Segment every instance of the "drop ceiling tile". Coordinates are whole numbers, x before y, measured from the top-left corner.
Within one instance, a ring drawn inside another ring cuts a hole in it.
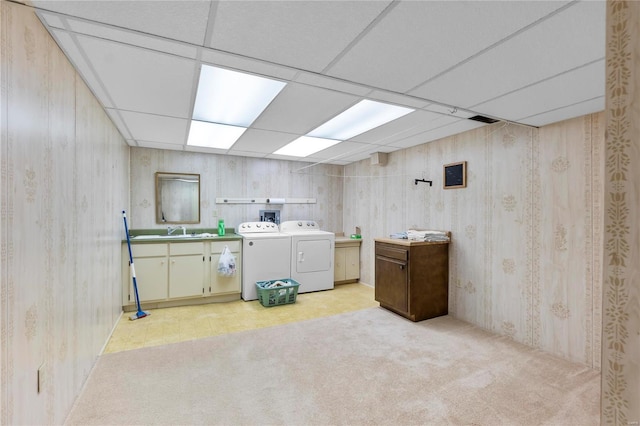
[[[376,152],[390,153],[395,151],[399,149],[399,148],[387,146],[367,145],[365,149],[361,150],[360,152],[351,154],[342,158],[342,160],[351,162],[360,161],[366,159],[370,159],[372,154]]]
[[[74,32],[123,43],[148,49],[193,59],[197,58],[197,47],[183,42],[179,42],[159,37],[147,35],[133,31],[76,19],[66,18],[68,29]]]
[[[352,138],[351,141],[371,143],[382,145],[390,144],[394,141],[400,140],[417,133],[421,133],[429,129],[445,125],[447,123],[461,120],[458,117],[448,116],[422,110],[418,110],[412,113],[379,127]]]
[[[476,105],[512,91],[604,57],[605,53],[605,2],[578,2],[528,30],[521,33],[502,44],[467,62],[412,91],[413,95],[465,108],[472,108]],[[577,21],[581,25],[573,25]]]
[[[78,72],[84,81],[104,107],[114,107],[113,103],[107,91],[96,76],[92,67],[88,61],[87,63],[86,56],[81,49],[79,49],[72,35],[65,31],[52,29],[51,33],[57,43]]]
[[[120,111],[119,113],[134,139],[141,141],[166,143],[184,145],[186,141],[187,131],[190,120],[128,111]]]
[[[366,96],[373,91],[371,88],[367,86],[334,78],[306,72],[301,72],[295,77],[295,81],[304,84],[337,91],[347,94],[351,94],[357,96]]]
[[[237,55],[224,52],[219,52],[206,48],[202,48],[202,52],[201,61],[210,65],[223,67],[255,74],[271,78],[286,80],[291,80],[298,72],[297,70],[263,61],[244,57]]]
[[[268,130],[276,130],[303,135],[357,103],[360,98],[342,93],[296,83],[289,83],[278,95],[261,115],[257,118],[251,127]]]
[[[248,151],[233,150],[226,153],[229,155],[231,155],[243,157],[264,158],[266,157],[266,154],[260,152]]]
[[[365,150],[370,150],[372,146],[371,144],[367,144],[345,141],[332,146],[324,150],[315,153],[308,157],[316,160],[316,161],[320,160],[325,161],[341,160],[345,157],[359,153]]]
[[[132,29],[144,33],[158,35],[169,39],[178,40],[198,45],[203,45],[211,1],[190,0],[170,1],[166,0],[128,1],[99,0],[89,1],[66,1],[32,0],[33,5],[40,9],[57,12],[119,27]]]
[[[469,118],[479,114],[474,112],[460,108],[456,106],[452,106],[441,104],[437,104],[433,103],[424,108],[424,110],[440,114],[441,115],[448,116],[456,118]]]
[[[237,151],[249,152],[248,151],[264,154],[270,154],[298,137],[298,135],[280,132],[269,131],[249,128],[231,148],[228,153],[232,154]]]
[[[64,29],[64,23],[62,18],[58,14],[39,11],[36,10],[36,13],[43,22],[47,25],[54,28]]]
[[[134,139],[129,129],[126,124],[122,119],[119,110],[115,110],[110,108],[105,108],[106,112],[112,121],[118,129],[124,139],[129,140]]]
[[[406,134],[429,125],[429,123],[439,118],[441,115],[421,110],[417,110],[413,112],[369,131],[353,137],[349,140],[356,142],[374,143],[380,145],[385,145],[394,140],[404,137]]]
[[[303,158],[303,159],[296,157],[288,156],[272,154],[270,154],[264,157],[264,158],[268,159],[283,160],[298,162],[302,163],[302,165],[306,165],[308,163],[316,163],[320,161],[311,159]]]
[[[414,1],[398,3],[376,26],[354,45],[348,53],[328,70],[327,74],[351,81],[357,81],[388,90],[404,93],[418,85],[532,23],[562,6],[564,2]]]
[[[212,148],[206,147],[196,146],[184,145],[184,151],[192,152],[196,152],[212,154],[218,154],[222,155],[227,154],[227,150],[225,149]]]
[[[418,109],[424,108],[430,104],[430,102],[425,100],[410,96],[406,96],[406,95],[378,90],[375,90],[367,94],[367,98],[370,99],[392,104]]]
[[[417,134],[389,144],[391,146],[399,148],[408,148],[447,137],[477,128],[485,126],[486,124],[475,121],[462,119],[450,124]]]
[[[195,63],[190,60],[109,41],[83,36],[76,36],[97,77],[109,93],[115,108],[181,118],[190,118],[191,98],[194,82]]]
[[[525,118],[595,98],[604,96],[605,71],[604,60],[602,60],[587,66],[528,87],[479,105],[475,109],[489,115],[496,116],[509,120],[517,122]]]
[[[605,96],[599,97],[565,107],[563,107],[547,112],[529,117],[524,118],[520,120],[521,123],[539,127],[576,117],[599,112],[605,110]]]
[[[293,67],[319,72],[329,64],[359,33],[363,31],[390,2],[380,1],[355,2],[351,1],[228,1],[217,3],[217,7],[211,47],[218,49]]]
[[[183,151],[185,147],[184,145],[172,144],[161,143],[157,142],[145,141],[137,141],[137,146],[145,148],[159,149],[166,150]]]

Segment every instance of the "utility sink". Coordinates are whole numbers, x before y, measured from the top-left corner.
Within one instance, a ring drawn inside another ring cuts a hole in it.
[[[203,233],[201,234],[189,234],[185,235],[181,234],[173,235],[159,235],[155,234],[151,235],[139,235],[131,238],[137,240],[142,240],[173,239],[192,239],[197,238],[195,239],[210,238],[217,238],[217,235],[213,234]]]

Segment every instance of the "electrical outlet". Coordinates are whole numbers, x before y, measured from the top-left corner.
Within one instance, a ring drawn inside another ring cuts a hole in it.
[[[37,393],[41,393],[44,389],[45,371],[45,363],[43,363],[38,367],[37,372]]]
[[[212,215],[213,217],[217,217],[218,215],[218,214],[217,210],[213,210],[213,214]]]

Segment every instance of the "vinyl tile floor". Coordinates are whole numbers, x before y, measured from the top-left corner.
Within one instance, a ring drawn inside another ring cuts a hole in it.
[[[336,285],[333,290],[298,294],[295,303],[265,308],[257,300],[246,302],[241,300],[229,302],[146,310],[150,316],[133,321],[129,320],[130,312],[123,313],[103,353],[111,353],[190,340],[234,332],[254,329],[338,314],[378,306],[374,298],[374,288],[360,283]]]

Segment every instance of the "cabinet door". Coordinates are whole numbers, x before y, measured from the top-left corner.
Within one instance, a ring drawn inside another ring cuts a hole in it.
[[[407,262],[402,260],[393,259],[377,255],[375,262],[375,299],[382,304],[403,312],[407,312],[408,308],[408,287]]]
[[[175,298],[199,296],[203,296],[204,282],[204,265],[203,254],[197,255],[171,256],[170,261],[169,280],[170,284],[169,291],[169,297]]]
[[[344,248],[345,252],[345,258],[344,262],[345,266],[345,274],[344,279],[349,280],[359,279],[360,275],[359,273],[360,271],[360,258],[359,247],[348,247]]]
[[[149,257],[134,259],[134,263],[136,272],[136,278],[139,298],[141,302],[145,301],[164,300],[168,298],[168,270],[167,257]],[[135,297],[132,283],[131,282],[130,293],[130,302],[135,304]]]
[[[232,252],[236,259],[236,271],[234,275],[230,277],[224,276],[218,274],[218,265],[221,253],[211,253],[211,267],[210,272],[211,276],[209,294],[214,295],[230,293],[240,293],[241,289],[241,281],[242,261],[240,252]]]
[[[334,281],[337,282],[342,281],[346,279],[346,248],[342,248],[337,247],[335,248],[334,273]]]

